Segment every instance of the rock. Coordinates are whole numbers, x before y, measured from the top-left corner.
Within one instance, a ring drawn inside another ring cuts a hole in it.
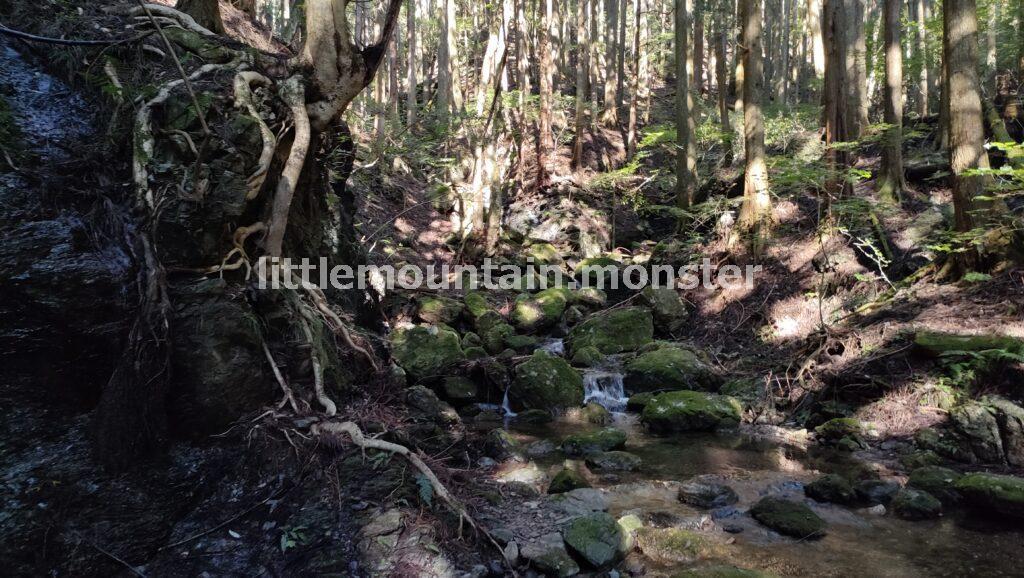
[[[592,402],[585,405],[580,411],[582,420],[588,423],[598,425],[606,425],[612,422],[612,418],[610,412],[605,408],[599,404]]]
[[[933,451],[941,456],[951,460],[967,462],[971,461],[975,459],[970,450],[962,447],[955,435],[942,431],[931,428],[924,428],[915,432],[914,441],[920,449]]]
[[[456,321],[462,314],[465,308],[462,302],[450,298],[437,295],[420,296],[417,300],[417,315],[420,320],[430,324],[450,324]]]
[[[507,346],[508,339],[515,337],[515,329],[510,325],[502,321],[480,330],[481,339],[484,347],[487,351],[493,354],[500,354]]]
[[[895,482],[890,482],[882,480],[870,479],[872,480],[862,480],[855,485],[854,489],[858,500],[871,504],[881,504],[886,505],[890,503],[900,489],[900,485]]]
[[[571,297],[571,292],[566,289],[556,287],[543,290],[532,297],[524,295],[517,298],[511,316],[514,325],[519,329],[525,331],[533,331],[547,328],[558,323],[562,316]]]
[[[653,319],[649,310],[635,307],[628,307],[600,312],[590,317],[572,329],[566,341],[573,353],[585,347],[593,347],[605,354],[612,354],[635,350],[653,340]]]
[[[586,315],[580,307],[575,305],[567,308],[562,317],[565,329],[561,326],[556,327],[553,331],[558,331],[560,335],[564,335],[567,331],[567,327],[575,325],[582,321]]]
[[[503,549],[503,558],[511,565],[515,566],[519,557],[519,550],[518,543],[514,541],[509,541]]]
[[[554,418],[549,411],[541,409],[528,409],[517,414],[514,419],[517,422],[522,423],[539,424],[551,422]]]
[[[955,482],[954,487],[963,496],[966,503],[996,513],[1024,520],[1024,478],[1006,475],[1001,475],[985,473],[973,473],[964,476]]]
[[[899,463],[909,470],[913,470],[929,466],[939,466],[943,461],[942,457],[932,450],[920,450],[899,456]]]
[[[643,353],[626,364],[623,384],[627,394],[667,390],[715,390],[720,383],[719,377],[692,351],[675,346],[665,346]]]
[[[517,482],[534,486],[538,486],[546,480],[545,473],[532,461],[524,464],[515,462],[508,462],[502,465],[501,470],[495,475],[495,479],[500,482],[507,484]]]
[[[591,486],[584,476],[576,469],[568,467],[563,467],[552,479],[548,487],[547,494],[558,494],[581,488],[590,488]]]
[[[574,353],[572,359],[572,364],[577,366],[586,367],[592,367],[596,366],[602,362],[605,356],[595,347],[589,346],[581,348]]]
[[[480,359],[485,358],[489,356],[488,352],[482,347],[471,347],[464,349],[465,359]]]
[[[576,300],[580,303],[594,307],[603,307],[607,302],[607,294],[600,289],[592,287],[583,287],[576,291]]]
[[[844,417],[840,418],[834,418],[827,421],[814,430],[819,440],[829,443],[837,443],[842,439],[848,437],[859,437],[862,433],[862,427],[860,422],[853,418]]]
[[[967,447],[977,460],[986,463],[1000,463],[1015,466],[1024,466],[1024,408],[1001,396],[991,395],[969,402],[954,409],[949,416],[952,429],[966,442],[962,445]]]
[[[907,484],[908,486],[928,492],[943,503],[949,505],[959,503],[961,497],[955,486],[957,481],[962,478],[962,474],[948,468],[937,466],[924,466],[911,471]]]
[[[562,450],[569,456],[583,456],[597,453],[623,449],[626,441],[626,433],[615,428],[605,428],[596,431],[571,435],[564,439],[561,446]]]
[[[765,386],[763,378],[739,378],[726,381],[718,390],[718,394],[727,395],[735,398],[743,404],[745,408],[754,407],[762,400],[765,393]]]
[[[628,553],[634,549],[636,542],[636,532],[643,527],[643,522],[636,514],[629,514],[619,518],[617,522],[622,538],[620,545],[621,552]]]
[[[563,578],[573,576],[579,573],[580,569],[576,563],[569,555],[565,548],[563,538],[558,532],[543,535],[534,541],[523,544],[520,550],[520,555],[536,569],[549,575]]]
[[[932,355],[938,356],[951,351],[981,351],[995,349],[1000,349],[1019,353],[1024,352],[1024,340],[1015,337],[996,335],[960,335],[928,331],[920,331],[915,334],[914,342],[917,347]]]
[[[862,511],[870,515],[877,516],[884,516],[887,511],[886,506],[879,504],[866,508]]]
[[[655,396],[655,394],[650,392],[643,392],[645,393],[634,394],[628,398],[626,406],[627,411],[636,412],[642,412],[646,406]]]
[[[535,265],[560,265],[564,262],[562,256],[554,246],[549,243],[533,243],[524,249],[526,257],[532,259]]]
[[[679,528],[652,528],[644,527],[637,530],[636,535],[637,548],[646,556],[663,563],[692,563],[696,561],[720,555],[722,551],[722,547],[707,537],[695,532]]]
[[[396,361],[412,378],[416,380],[443,375],[445,369],[463,360],[465,356],[461,348],[459,336],[455,331],[434,326],[420,326],[406,329],[400,329],[394,332],[391,338],[392,354]]]
[[[856,499],[856,494],[852,484],[843,477],[835,474],[827,474],[820,477],[810,484],[805,485],[804,490],[806,496],[819,502],[834,503],[847,505],[853,503]]]
[[[656,287],[649,285],[640,292],[640,301],[652,310],[655,325],[657,329],[664,333],[673,334],[683,328],[688,316],[686,306],[675,289],[666,287]]]
[[[698,568],[687,569],[673,574],[671,578],[770,578],[771,575],[755,570],[745,569],[733,566],[717,565]]]
[[[775,497],[764,497],[750,509],[751,516],[761,524],[781,534],[800,539],[818,539],[825,535],[826,523],[809,508],[803,504]]]
[[[466,332],[462,337],[461,344],[464,351],[470,348],[483,346],[483,342],[479,335],[475,333],[471,332]]]
[[[508,391],[512,408],[517,411],[524,409],[542,409],[550,411],[556,411],[581,405],[583,401],[584,392],[582,376],[563,359],[538,349],[530,358],[515,368],[515,376]]]
[[[607,513],[595,513],[577,518],[569,524],[564,533],[564,539],[569,549],[586,561],[589,566],[598,569],[603,568],[609,565],[621,556],[622,535],[615,518]]]
[[[476,291],[470,291],[465,294],[463,301],[466,310],[472,320],[476,321],[489,311],[494,312],[483,293]]]
[[[574,276],[587,286],[605,286],[609,285],[611,279],[615,277],[618,269],[622,267],[622,263],[616,259],[606,256],[597,256],[584,259],[578,263],[574,271]]]
[[[636,471],[640,468],[642,462],[641,458],[633,454],[622,451],[609,451],[589,455],[586,459],[586,463],[592,470],[617,471],[627,471],[631,472]]]
[[[700,476],[683,483],[680,487],[677,496],[679,501],[691,506],[704,509],[719,508],[737,503],[739,497],[732,488],[726,485],[716,482],[711,478],[704,476]]]
[[[585,515],[593,512],[606,511],[609,505],[607,497],[600,490],[589,488],[580,488],[549,497],[550,505],[563,513],[573,516]]]
[[[735,399],[720,395],[691,391],[676,391],[656,395],[643,409],[641,420],[654,432],[659,433],[714,430],[719,427],[737,425],[741,419],[741,407]]]
[[[410,411],[410,416],[416,421],[423,421],[441,424],[449,424],[458,423],[459,419],[457,413],[447,404],[441,401],[433,391],[423,386],[414,386],[407,389],[405,393],[405,402]]]
[[[942,514],[942,503],[928,492],[911,488],[904,488],[898,492],[891,502],[892,509],[897,516],[909,520],[920,520],[936,518]]]
[[[534,457],[540,457],[552,454],[557,450],[557,446],[551,440],[539,440],[526,446],[525,452],[527,456]]]
[[[528,335],[517,335],[513,334],[505,336],[505,346],[517,353],[526,353],[535,349],[539,341],[537,337]]]
[[[442,383],[441,390],[445,398],[457,406],[465,405],[476,401],[478,396],[478,391],[476,383],[467,378],[459,376],[450,376],[445,378]]]
[[[511,435],[507,430],[498,428],[490,431],[487,435],[484,442],[484,454],[499,461],[505,461],[515,459],[520,459],[522,456],[520,445]]]

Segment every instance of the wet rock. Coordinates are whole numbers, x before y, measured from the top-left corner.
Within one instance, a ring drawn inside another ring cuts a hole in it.
[[[687,569],[672,575],[672,578],[770,578],[771,575],[758,571],[731,566],[717,565],[698,568]]]
[[[860,421],[853,418],[843,417],[831,419],[814,429],[815,433],[819,440],[826,443],[837,443],[844,438],[851,437],[859,437],[862,433],[863,429]]]
[[[619,450],[624,448],[627,436],[624,432],[615,428],[605,428],[593,432],[576,434],[569,436],[563,440],[561,448],[568,456],[582,456],[614,450]]]
[[[417,298],[417,317],[424,322],[431,324],[450,324],[456,321],[462,314],[465,308],[462,302],[458,300],[438,295],[428,295]]]
[[[528,445],[525,450],[526,455],[530,457],[541,457],[549,455],[553,453],[557,450],[557,446],[551,440],[539,440]]]
[[[655,433],[714,430],[719,427],[736,426],[741,420],[741,406],[735,399],[720,395],[691,391],[676,391],[657,395],[645,406],[640,419]]]
[[[857,499],[872,505],[877,504],[888,505],[901,489],[899,483],[873,479],[871,480],[863,480],[857,483],[854,488]]]
[[[549,411],[541,409],[529,409],[518,413],[515,417],[515,421],[520,423],[539,424],[551,422],[554,418]]]
[[[578,349],[574,354],[572,358],[572,364],[576,366],[587,367],[593,367],[599,365],[604,359],[604,355],[595,347],[589,346]]]
[[[508,431],[500,428],[490,431],[487,435],[484,442],[484,453],[488,456],[500,461],[504,461],[522,458],[522,453],[520,445],[511,435]]]
[[[596,513],[577,518],[571,522],[564,532],[564,539],[569,549],[586,561],[588,565],[594,568],[604,568],[611,564],[623,554],[622,548],[623,537],[615,518],[607,513]]]
[[[455,331],[437,326],[419,326],[406,329],[400,329],[394,332],[391,339],[392,353],[396,361],[415,380],[443,375],[445,369],[465,358],[461,346],[459,336]]]
[[[686,306],[675,289],[666,287],[656,287],[649,285],[640,292],[640,301],[652,310],[655,326],[659,331],[670,334],[674,334],[683,328],[688,316]]]
[[[558,323],[573,295],[568,289],[553,287],[542,291],[533,296],[521,295],[515,302],[511,316],[514,325],[519,329],[525,331],[533,331],[546,328]]]
[[[563,578],[573,576],[579,573],[579,567],[566,551],[562,535],[556,532],[543,535],[536,540],[523,544],[520,550],[520,555],[536,569],[549,575]]]
[[[896,515],[906,520],[920,520],[936,518],[942,514],[942,503],[928,492],[911,488],[904,488],[893,498],[891,506]]]
[[[750,509],[751,516],[761,524],[781,534],[799,539],[817,539],[823,537],[826,532],[826,523],[805,505],[796,502],[774,497],[764,497]]]
[[[589,488],[580,488],[549,497],[551,506],[562,512],[572,516],[585,515],[594,512],[607,511],[609,506],[608,499],[600,490]]]
[[[1024,520],[1024,478],[1006,475],[1001,475],[985,473],[973,473],[964,476],[955,482],[954,487],[964,498],[965,502],[973,506],[996,513]]]
[[[806,496],[819,502],[834,503],[847,505],[853,503],[856,499],[856,493],[851,483],[843,477],[835,474],[825,474],[803,488]]]
[[[531,409],[541,409],[553,411],[582,405],[584,392],[582,376],[563,359],[541,350],[537,350],[530,359],[515,367],[515,377],[508,392],[510,402],[514,410]]]
[[[508,348],[519,354],[526,353],[534,350],[537,346],[539,342],[537,337],[529,335],[519,335],[513,334],[505,336],[504,344]]]
[[[624,386],[627,394],[667,390],[714,390],[720,383],[720,379],[693,351],[675,346],[664,346],[642,354],[629,362],[625,367]]]
[[[951,505],[959,502],[961,497],[955,486],[957,481],[962,478],[962,474],[948,468],[937,466],[925,466],[912,471],[907,482],[908,486],[928,492],[945,504]]]
[[[445,378],[442,383],[441,390],[445,398],[457,406],[462,406],[476,401],[478,396],[478,389],[476,383],[467,378],[459,376],[450,376]]]
[[[655,396],[655,394],[650,392],[643,392],[645,393],[634,394],[628,398],[626,406],[627,411],[636,412],[642,412],[644,408]]]
[[[586,459],[586,463],[592,470],[615,471],[627,471],[631,472],[639,470],[642,462],[640,457],[630,453],[622,451],[608,451],[590,455]]]
[[[701,476],[683,483],[680,487],[678,493],[678,500],[693,507],[708,509],[717,508],[734,504],[738,501],[738,496],[732,488],[724,484],[719,483],[708,477]]]
[[[693,531],[677,528],[644,528],[637,529],[636,536],[637,547],[645,556],[664,563],[691,563],[700,560],[718,556],[723,552],[722,546],[705,536]]]
[[[552,478],[547,491],[548,494],[559,494],[582,488],[590,488],[591,486],[584,476],[576,469],[569,467],[564,467]]]
[[[593,315],[572,329],[567,339],[567,343],[573,352],[586,347],[594,347],[602,353],[611,354],[635,350],[653,340],[653,319],[649,310],[635,307],[607,310]]]
[[[584,406],[580,411],[580,415],[583,421],[591,424],[600,425],[606,425],[612,422],[612,418],[610,412],[605,408],[599,404],[592,402]]]

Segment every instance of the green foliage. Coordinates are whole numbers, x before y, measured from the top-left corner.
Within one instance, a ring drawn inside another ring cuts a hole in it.
[[[976,386],[981,378],[1009,364],[1024,364],[1024,352],[1017,350],[1000,348],[975,351],[960,351],[956,350],[944,352],[941,356],[940,361],[946,374],[940,380],[940,384],[949,386],[956,390],[970,391]]]
[[[283,553],[294,547],[306,544],[308,539],[306,532],[307,528],[303,526],[297,526],[289,528],[283,528],[279,543],[280,550]]]
[[[433,506],[434,489],[430,480],[424,474],[417,474],[415,477],[415,482],[418,489],[418,495],[420,499],[428,508]]]

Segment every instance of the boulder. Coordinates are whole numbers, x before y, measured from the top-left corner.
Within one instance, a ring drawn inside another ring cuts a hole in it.
[[[596,256],[584,259],[578,263],[574,271],[574,276],[587,286],[595,286],[599,288],[602,286],[608,286],[611,280],[618,275],[619,270],[622,266],[621,262],[609,256]]]
[[[547,490],[547,494],[559,494],[582,488],[590,488],[591,486],[584,476],[576,469],[569,467],[563,467],[552,479]]]
[[[653,340],[653,319],[649,310],[636,307],[627,307],[598,313],[586,319],[571,330],[567,339],[571,351],[575,352],[585,347],[594,347],[603,354],[612,354],[635,350]]]
[[[713,430],[720,427],[737,425],[741,419],[741,406],[735,399],[720,395],[691,391],[675,391],[656,395],[644,408],[640,419],[651,431],[659,433]]]
[[[549,502],[552,507],[571,516],[585,515],[595,512],[608,510],[609,505],[607,496],[599,490],[591,488],[580,488],[549,497]]]
[[[548,575],[560,578],[566,578],[578,574],[580,570],[578,565],[567,552],[561,534],[555,532],[546,534],[535,540],[522,545],[520,549],[520,556],[529,562],[531,566]]]
[[[457,406],[462,406],[476,401],[478,396],[478,389],[476,383],[466,377],[458,376],[449,376],[444,379],[441,386],[441,390],[445,399]]]
[[[621,549],[627,554],[633,550],[636,544],[636,532],[643,527],[643,522],[636,514],[628,514],[621,517],[616,521],[622,536]]]
[[[644,408],[655,396],[655,394],[650,392],[646,392],[644,393],[634,394],[628,398],[626,406],[627,411],[636,412],[642,412]]]
[[[692,351],[680,347],[664,346],[641,354],[626,364],[623,382],[626,394],[668,390],[715,390],[721,381],[711,368]]]
[[[996,513],[1024,520],[1024,478],[1006,475],[1001,475],[985,473],[973,473],[964,476],[955,482],[954,487],[963,496],[966,503]]]
[[[479,335],[475,333],[471,332],[466,332],[462,337],[461,345],[464,350],[475,347],[482,347],[483,342]]]
[[[750,509],[751,516],[761,524],[781,534],[799,539],[817,539],[823,537],[826,532],[826,523],[810,509],[806,505],[776,497],[764,497]]]
[[[581,348],[574,352],[572,359],[572,364],[576,366],[587,367],[594,367],[598,365],[604,360],[604,355],[595,347],[589,346]]]
[[[644,527],[637,530],[636,535],[637,548],[646,556],[663,563],[676,564],[685,564],[721,555],[723,548],[708,537],[696,532],[679,528],[656,528]]]
[[[612,418],[610,412],[605,408],[599,404],[594,402],[590,402],[583,407],[580,411],[581,417],[585,422],[597,425],[606,425],[612,422]]]
[[[952,429],[963,441],[962,447],[969,450],[978,462],[1005,464],[1019,467],[1024,466],[1024,408],[1001,396],[991,395],[956,407],[949,416]]]
[[[563,359],[538,349],[528,360],[515,367],[515,376],[508,391],[510,404],[514,410],[531,409],[543,409],[549,411],[556,411],[581,405],[584,397],[583,379],[580,374]]]
[[[493,311],[485,296],[480,291],[471,291],[466,293],[463,299],[464,306],[470,317],[474,322],[489,311]]]
[[[683,328],[688,316],[688,312],[685,304],[675,289],[666,287],[656,287],[648,285],[640,292],[640,301],[651,309],[656,329],[663,333],[674,334]]]
[[[416,380],[443,375],[447,368],[463,360],[465,356],[461,348],[459,336],[455,331],[437,326],[418,326],[395,331],[391,337],[392,354],[398,365],[404,369],[410,377]]]
[[[640,467],[642,463],[641,458],[631,453],[623,451],[609,451],[589,455],[586,459],[586,463],[592,470],[615,471],[626,471],[630,472],[637,471]]]
[[[518,413],[514,418],[516,422],[522,423],[539,424],[552,422],[554,418],[550,411],[539,409],[529,409]]]
[[[572,296],[571,290],[554,287],[542,291],[533,296],[521,295],[515,302],[511,316],[514,325],[519,329],[525,331],[533,331],[550,327],[558,323],[562,316]]]
[[[594,307],[604,307],[608,298],[606,293],[600,289],[592,287],[583,287],[576,291],[575,297],[576,301],[582,304]]]
[[[417,300],[417,317],[424,322],[431,324],[450,324],[456,321],[462,314],[465,308],[461,301],[447,297],[436,295],[421,296]]]
[[[542,242],[540,243],[534,243],[524,248],[525,256],[533,260],[533,264],[538,265],[560,265],[564,262],[562,257],[558,250],[551,244]]]
[[[484,348],[492,354],[498,354],[505,350],[510,339],[516,336],[515,329],[509,324],[501,321],[480,330],[480,335]]]
[[[819,440],[829,443],[836,443],[846,437],[859,437],[862,433],[862,425],[857,419],[845,417],[831,419],[819,426],[814,430]]]
[[[625,446],[626,438],[625,432],[614,428],[605,428],[596,431],[571,435],[564,439],[561,446],[564,453],[571,456],[582,456],[615,450],[620,450]]]
[[[918,450],[900,456],[899,461],[901,465],[909,470],[913,470],[928,466],[937,466],[944,462],[942,457],[932,450]]]
[[[724,484],[719,483],[708,477],[700,476],[683,483],[680,487],[678,493],[678,500],[690,506],[705,509],[712,509],[732,505],[738,501],[738,496],[732,488]]]
[[[622,550],[623,537],[615,518],[609,514],[601,512],[579,517],[572,521],[565,530],[564,539],[569,549],[583,559],[591,568],[600,569],[610,565],[624,554]]]
[[[884,505],[889,504],[901,488],[899,483],[875,479],[859,481],[854,487],[855,494],[858,500],[873,505],[879,504]]]
[[[945,504],[950,505],[958,503],[961,497],[955,486],[958,480],[962,478],[962,474],[948,468],[937,466],[925,466],[914,470],[910,473],[907,485],[927,492]]]
[[[848,505],[856,501],[856,493],[851,483],[844,477],[834,474],[827,474],[820,477],[811,483],[804,486],[804,491],[806,496],[819,502],[834,503]]]
[[[499,461],[503,461],[515,459],[520,459],[522,455],[520,444],[515,440],[507,430],[499,428],[489,432],[485,438],[484,443],[483,450],[486,455]]]
[[[903,519],[912,520],[922,520],[936,518],[942,514],[942,503],[935,497],[925,491],[911,488],[905,488],[896,494],[891,505],[895,514]]]

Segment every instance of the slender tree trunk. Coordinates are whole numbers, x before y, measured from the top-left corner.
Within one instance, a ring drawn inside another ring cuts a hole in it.
[[[639,28],[638,61],[637,85],[636,90],[638,102],[639,123],[644,124],[649,123],[650,101],[650,52],[647,47],[650,36],[650,24],[649,9],[651,0],[639,0],[642,17],[636,22]]]
[[[539,23],[537,29],[538,41],[538,50],[540,54],[540,77],[539,86],[540,108],[538,119],[537,150],[537,172],[536,185],[539,190],[546,187],[549,181],[547,162],[554,147],[552,129],[553,67],[552,56],[550,48],[550,25],[553,14],[553,0],[539,0],[542,4]]]
[[[743,59],[743,27],[746,20],[746,15],[747,3],[743,0],[737,0],[736,5],[736,24],[735,28],[736,34],[736,47],[734,51],[735,101],[734,106],[734,110],[737,114],[738,120],[741,124],[743,119],[744,101],[745,63]],[[739,132],[739,126],[736,131]]]
[[[577,169],[582,168],[584,134],[586,130],[585,111],[587,99],[587,65],[589,49],[589,38],[587,28],[587,19],[586,0],[577,0],[578,4],[576,12],[577,36],[577,53],[575,107],[575,139],[572,158],[572,166]]]
[[[997,57],[997,34],[998,12],[1000,3],[997,1],[990,1],[988,8],[988,16],[986,36],[987,43],[986,58],[986,80],[985,84],[989,92],[989,97],[993,98],[996,93]]]
[[[627,137],[627,161],[632,161],[635,156],[637,149],[639,107],[641,98],[641,65],[646,65],[645,58],[640,55],[644,50],[642,33],[644,29],[643,0],[633,0],[635,19],[633,46],[631,99],[630,100]]]
[[[438,83],[436,103],[437,111],[443,125],[447,124],[449,116],[452,112],[456,112],[462,108],[462,91],[455,77],[457,69],[458,53],[456,22],[456,0],[440,0],[443,8],[441,22],[438,56]]]
[[[850,28],[847,37],[851,45],[847,55],[849,65],[853,72],[847,79],[850,93],[849,110],[850,117],[848,124],[852,139],[859,139],[868,125],[868,106],[866,56],[866,34],[864,0],[849,0],[847,4],[848,8],[847,22]]]
[[[1018,0],[1017,33],[1017,50],[1018,72],[1018,83],[1024,83],[1024,0]]]
[[[848,53],[852,48],[848,37],[852,32],[847,25],[848,10],[843,6],[844,0],[824,0],[822,11],[822,31],[825,60],[823,100],[823,111],[825,130],[826,158],[830,172],[828,188],[836,191],[841,195],[848,192],[849,184],[845,177],[845,172],[849,165],[849,152],[835,148],[833,144],[851,140],[851,132],[848,123],[851,119],[846,101],[848,93],[847,88],[849,77],[857,74],[850,64],[850,58]]]
[[[779,89],[777,93],[777,98],[783,105],[788,104],[790,86],[789,82],[790,70],[790,34],[792,14],[792,4],[793,0],[782,0],[782,38],[780,56],[780,71]]]
[[[805,27],[807,35],[810,37],[812,63],[814,71],[817,77],[823,77],[825,68],[825,55],[822,37],[822,0],[807,0],[806,7]]]
[[[621,0],[618,38],[617,45],[619,49],[617,52],[617,70],[616,77],[617,81],[616,94],[616,105],[620,110],[624,103],[625,93],[625,69],[626,47],[627,20],[629,0]]]
[[[409,130],[412,130],[416,123],[417,111],[417,65],[416,12],[417,2],[413,1],[407,4],[407,47],[408,51],[407,64],[406,124]]]
[[[200,25],[217,34],[224,34],[225,30],[219,6],[218,0],[178,0],[177,4],[175,5],[176,9],[189,15]]]
[[[884,0],[883,15],[885,60],[884,121],[888,126],[883,142],[881,170],[877,192],[882,200],[894,203],[898,202],[906,186],[904,178],[902,156],[902,59],[901,36],[901,0]]]
[[[692,56],[693,66],[693,84],[692,91],[699,96],[703,91],[704,65],[704,25],[703,8],[704,0],[694,0],[693,23],[693,52]]]
[[[605,25],[606,30],[605,37],[605,66],[604,109],[601,120],[605,126],[614,127],[618,122],[618,110],[616,104],[618,100],[617,93],[617,47],[616,39],[618,27],[618,10],[619,0],[605,0],[605,14],[606,18]]]
[[[752,253],[756,257],[762,254],[768,238],[771,216],[771,204],[765,155],[764,126],[761,108],[764,83],[761,40],[762,0],[740,0],[745,4],[742,41],[740,46],[744,63],[744,145],[745,151],[744,196],[738,223],[739,229],[750,235]]]
[[[720,130],[722,134],[722,145],[724,150],[723,159],[723,165],[727,166],[732,164],[733,156],[732,152],[733,146],[733,130],[730,122],[727,97],[728,93],[728,73],[727,50],[729,31],[727,10],[730,5],[724,0],[720,0],[721,4],[716,12],[717,21],[716,54],[717,100],[719,114]]]
[[[676,78],[675,112],[677,137],[676,152],[676,203],[680,208],[690,207],[695,178],[695,155],[691,123],[693,122],[689,95],[687,62],[688,48],[688,16],[686,8],[686,0],[674,0],[675,19],[674,23]]]
[[[926,39],[926,15],[925,0],[911,0],[916,9],[914,42],[916,58],[920,64],[917,81],[917,89],[918,93],[917,106],[919,116],[923,117],[929,115],[929,56]]]

